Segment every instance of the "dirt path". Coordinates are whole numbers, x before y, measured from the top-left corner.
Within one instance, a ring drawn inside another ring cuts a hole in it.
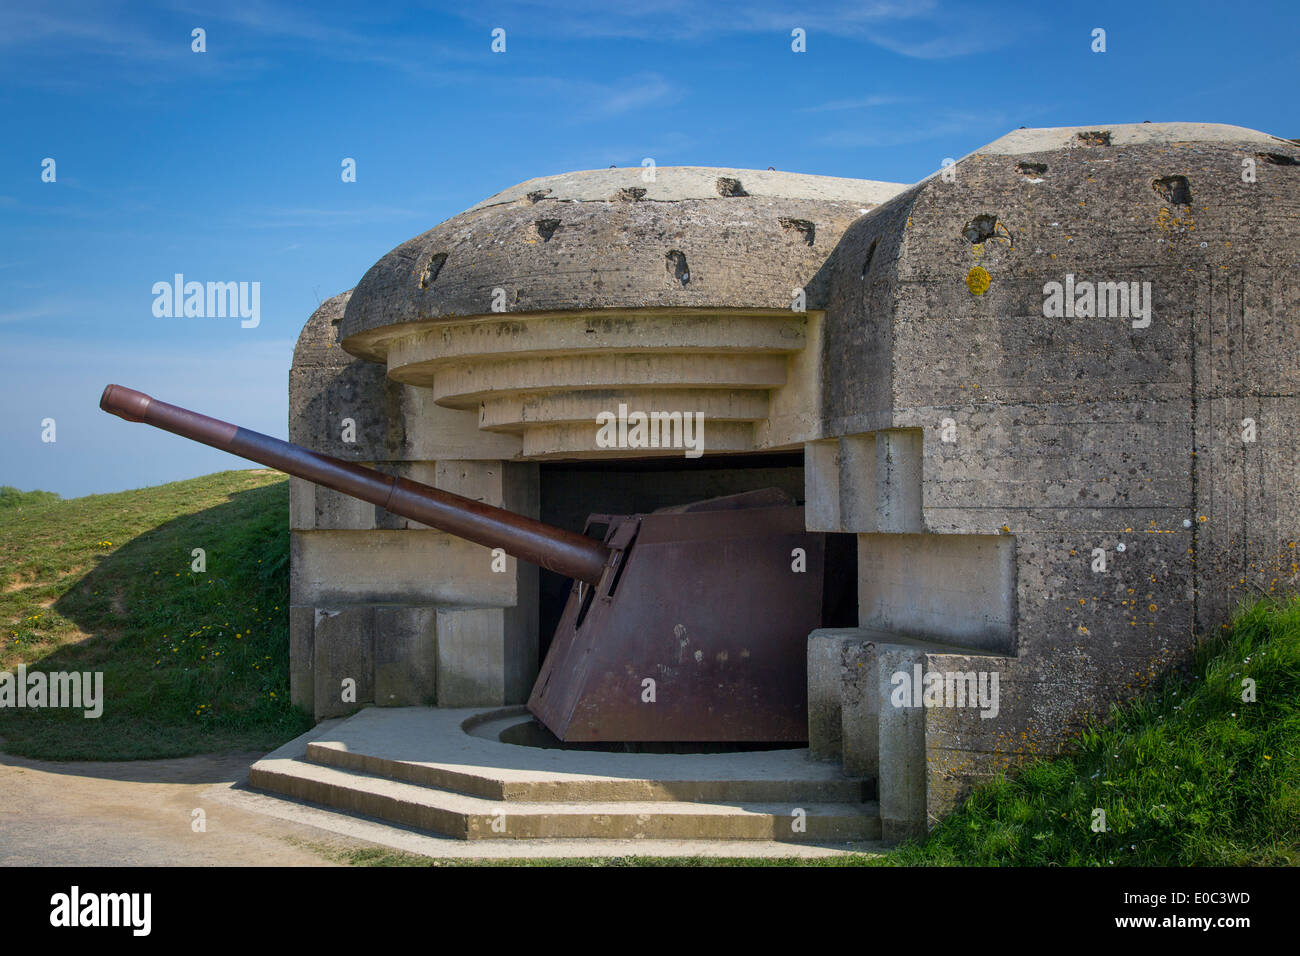
[[[0,753],[0,865],[197,865],[254,866],[332,865],[329,859],[306,845],[356,846],[352,841],[324,837],[319,829],[250,812],[219,799],[261,754],[236,753],[151,761],[67,763],[36,761]],[[192,830],[193,810],[204,810],[206,833]]]

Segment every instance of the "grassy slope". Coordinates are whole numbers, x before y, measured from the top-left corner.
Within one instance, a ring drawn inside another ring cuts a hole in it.
[[[1083,735],[1076,755],[1037,763],[978,791],[931,833],[924,845],[904,848],[889,858],[894,863],[995,865],[1300,865],[1300,599],[1264,600],[1239,613],[1228,635],[1200,648],[1191,675],[1168,681],[1157,693],[1127,707],[1114,709],[1106,724]],[[1107,832],[1093,832],[1092,823],[1095,808],[1105,809]],[[1254,680],[1256,702],[1243,702],[1243,680]]]
[[[106,703],[100,719],[85,719],[80,711],[0,709],[0,738],[9,752],[49,759],[136,759],[176,756],[234,748],[268,750],[308,728],[311,720],[288,704],[287,480],[269,471],[232,471],[140,490],[61,501],[30,501],[0,509],[0,670],[14,671],[19,662],[39,671],[103,671]],[[192,550],[206,549],[206,573],[191,571]]]

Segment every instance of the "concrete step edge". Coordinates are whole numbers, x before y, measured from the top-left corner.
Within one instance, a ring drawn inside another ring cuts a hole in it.
[[[757,804],[741,807],[722,804],[652,803],[517,803],[485,800],[290,759],[262,759],[250,768],[250,786],[344,811],[363,814],[462,839],[602,838],[612,837],[700,839],[878,840],[880,824],[877,805],[810,803],[804,806]]]
[[[865,779],[811,780],[714,779],[710,780],[662,780],[574,775],[572,780],[503,780],[488,775],[444,766],[359,753],[327,742],[308,742],[304,759],[308,762],[487,800],[527,802],[647,802],[724,803],[733,801],[779,803],[803,801],[818,803],[865,803],[873,782]]]

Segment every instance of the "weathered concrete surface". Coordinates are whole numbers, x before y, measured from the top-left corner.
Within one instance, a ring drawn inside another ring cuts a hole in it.
[[[926,763],[925,736],[927,709],[912,707],[895,707],[888,704],[893,687],[892,675],[899,672],[911,672],[915,665],[924,663],[926,655],[924,648],[899,644],[879,644],[873,650],[874,667],[865,668],[868,675],[874,674],[879,702],[877,730],[878,734],[877,764],[881,783],[879,797],[882,839],[890,843],[921,837],[927,832],[926,806],[928,775]]]
[[[826,628],[815,630],[809,635],[807,660],[809,756],[812,760],[842,762],[844,747],[841,725],[842,721],[842,702],[846,696],[842,689],[843,656],[845,643],[861,640],[861,632],[856,628]],[[874,772],[864,775],[874,777]]]
[[[562,802],[659,801],[862,802],[869,797],[869,781],[844,775],[837,766],[807,760],[804,748],[726,753],[673,754],[549,749],[501,742],[500,734],[531,719],[524,707],[493,709],[368,708],[336,725],[326,734],[309,733],[302,756],[315,763],[387,777],[489,799],[527,803]]]
[[[846,772],[877,780],[880,791],[881,712],[884,703],[879,696],[877,644],[866,637],[865,628],[845,632],[845,638],[840,645],[840,657],[837,670],[840,695],[840,716],[841,762]],[[883,782],[883,790],[892,791],[895,781],[891,779]]]
[[[622,195],[624,189],[645,190],[638,200],[651,202],[673,202],[737,197],[738,193],[757,199],[853,202],[869,208],[887,200],[905,188],[902,184],[767,170],[683,166],[656,168],[650,182],[644,169],[605,169],[573,172],[532,179],[505,190],[474,205],[471,210],[523,201],[592,202],[637,200]]]
[[[1015,645],[1016,612],[1015,599],[1016,574],[1014,540],[1007,535],[970,535],[896,534],[863,534],[858,536],[859,622],[863,626],[989,651],[1012,651]]]
[[[436,631],[437,609],[432,607],[380,606],[374,609],[374,701],[381,706],[433,705],[436,701],[436,693],[430,693],[436,686],[436,664],[437,648]]]
[[[1002,687],[1012,698],[994,721],[937,708],[923,712],[930,819],[942,814],[967,782],[1023,756],[1053,751],[1084,716],[1139,690],[1190,654],[1195,633],[1218,630],[1238,596],[1296,587],[1294,544],[1300,537],[1300,451],[1285,430],[1298,415],[1297,308],[1300,304],[1300,149],[1288,141],[1232,127],[1154,124],[1017,132],[955,164],[950,182],[936,175],[872,211],[849,228],[817,280],[809,304],[826,310],[822,401],[827,438],[915,428],[924,435],[921,488],[924,531],[956,556],[968,536],[1006,535],[1014,544],[1014,657],[1007,660]],[[1043,314],[1051,282],[1066,283],[1067,274],[1082,282],[1150,282],[1151,316],[1072,317]],[[916,582],[941,583],[942,556]],[[950,602],[951,617],[969,616],[969,602]],[[1253,441],[1243,440],[1248,418],[1257,425]],[[907,614],[893,613],[893,625],[907,628]]]
[[[736,840],[840,843],[879,839],[880,827],[875,804],[865,799],[865,781],[845,779],[837,767],[808,761],[804,750],[691,755],[610,753],[530,748],[468,734],[461,725],[500,716],[500,712],[428,708],[371,709],[334,726],[327,734],[315,729],[252,765],[249,778],[255,788],[470,841],[551,839]]]
[[[350,713],[366,702],[397,707],[435,702],[440,688],[461,688],[451,699],[458,704],[498,704],[525,699],[537,666],[537,570],[510,558],[495,569],[490,550],[302,480],[291,479],[291,698],[319,718]],[[347,355],[338,345],[338,326],[351,292],[325,301],[301,332],[290,377],[290,440],[308,448],[533,516],[538,510],[536,465],[503,461],[519,453],[518,437],[479,430],[476,413],[437,406],[427,391],[388,380],[382,367]],[[478,638],[495,649],[489,656],[438,654],[435,621],[440,608],[474,606],[494,630]],[[343,700],[342,681],[355,681],[356,701]],[[465,688],[479,688],[476,698]]]
[[[863,213],[901,190],[901,185],[761,171],[663,167],[655,170],[655,182],[644,182],[641,169],[598,170],[532,180],[492,198],[394,249],[364,275],[341,326],[344,346],[355,354],[379,360],[386,352],[385,337],[374,332],[400,325],[493,313],[493,288],[503,288],[507,312],[675,307],[789,310],[792,292],[817,270],[847,225]],[[739,181],[743,194],[726,195],[725,180]]]

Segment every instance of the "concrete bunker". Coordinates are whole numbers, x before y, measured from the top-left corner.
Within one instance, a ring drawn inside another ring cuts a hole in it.
[[[1191,123],[1015,131],[913,186],[749,170],[660,168],[650,183],[635,169],[566,174],[516,185],[392,250],[350,292],[325,302],[302,332],[290,378],[292,441],[572,527],[579,511],[636,510],[708,488],[791,487],[805,504],[806,530],[846,535],[855,544],[858,620],[808,636],[809,752],[879,786],[881,823],[887,839],[924,832],[974,781],[1059,746],[1084,720],[1187,660],[1197,635],[1218,627],[1246,588],[1295,586],[1289,549],[1300,536],[1300,451],[1281,436],[1298,411],[1294,326],[1296,249],[1294,143],[1247,129]],[[494,707],[521,703],[537,671],[551,584],[517,561],[495,572],[483,551],[295,482],[293,489],[292,696],[319,717],[348,713],[333,691],[340,673],[361,674],[359,704]],[[619,407],[704,413],[708,448],[700,459],[597,445],[596,416]],[[915,671],[999,676],[1002,699],[995,717],[965,707],[891,707],[895,676]],[[1047,315],[1044,294],[1077,275],[1098,282],[1151,282],[1151,321],[1135,326],[1125,316]],[[1258,422],[1263,439],[1242,444],[1240,422]],[[1253,180],[1242,179],[1243,161],[1261,157]],[[341,440],[343,419],[354,422],[356,441]]]

